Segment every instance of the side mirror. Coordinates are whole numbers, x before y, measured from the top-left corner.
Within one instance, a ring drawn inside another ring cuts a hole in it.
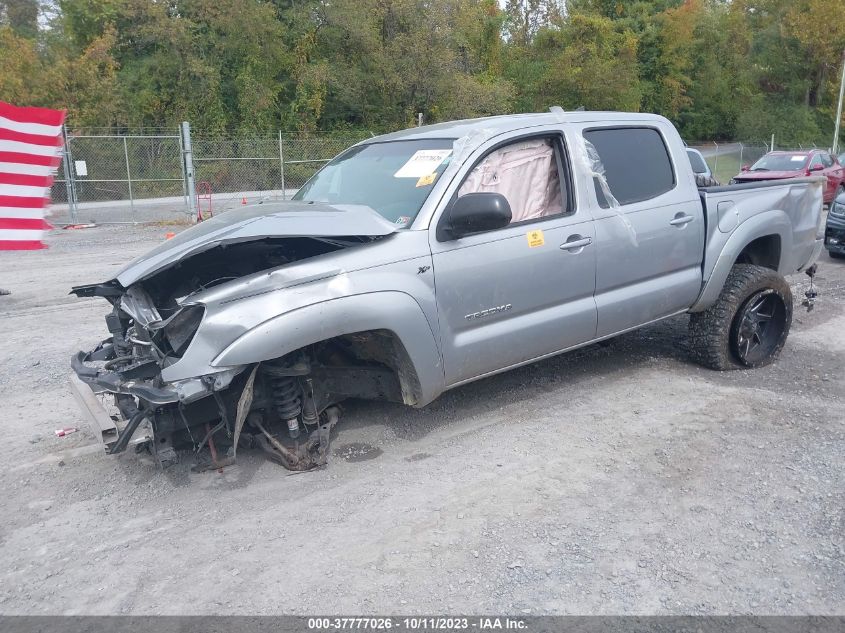
[[[445,219],[438,228],[437,237],[439,241],[447,241],[451,239],[457,239],[468,234],[497,229],[507,226],[512,221],[512,211],[506,198],[502,194],[490,192],[477,192],[463,195],[457,198],[447,212]]]
[[[741,171],[743,172],[747,172],[748,170],[749,172],[750,166],[749,164],[745,164],[741,166]]]

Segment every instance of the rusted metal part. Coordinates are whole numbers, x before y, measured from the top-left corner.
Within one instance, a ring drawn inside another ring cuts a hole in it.
[[[243,389],[237,405],[236,418],[234,433],[232,455],[233,461],[236,457],[239,440],[243,426],[252,403],[254,394],[254,381],[260,363],[257,363],[253,369]]]
[[[258,445],[276,461],[290,470],[308,470],[307,465],[303,464],[300,456],[286,447],[273,437],[264,427],[261,423],[258,415],[252,421],[262,433],[264,437],[258,436]],[[272,448],[268,451],[271,446]]]
[[[212,465],[217,465],[217,469],[219,473],[223,473],[223,467],[219,464],[218,460],[217,453],[209,423],[206,423],[205,426],[208,436],[208,440],[209,448],[211,456],[211,461]]]
[[[303,444],[298,444],[294,451],[282,444],[265,429],[260,420],[260,416],[256,416],[250,420],[263,434],[256,438],[259,445],[269,457],[289,470],[294,471],[303,471],[312,470],[324,466],[327,462],[331,430],[339,419],[340,411],[339,407],[330,407],[324,412],[325,420],[309,436],[308,441]]]
[[[224,467],[235,464],[234,459],[229,456],[218,461],[206,462],[197,464],[191,468],[191,472],[198,473],[214,470],[216,470],[221,473]]]

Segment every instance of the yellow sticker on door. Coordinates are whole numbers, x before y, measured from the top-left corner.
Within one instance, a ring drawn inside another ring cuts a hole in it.
[[[529,247],[532,248],[543,246],[545,242],[544,235],[542,230],[532,230],[526,234]]]

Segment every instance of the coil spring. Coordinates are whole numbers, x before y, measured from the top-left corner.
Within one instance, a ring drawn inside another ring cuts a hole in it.
[[[279,416],[284,421],[291,420],[297,418],[302,410],[300,393],[296,380],[292,377],[286,377],[274,376],[270,378],[273,390],[274,403]]]

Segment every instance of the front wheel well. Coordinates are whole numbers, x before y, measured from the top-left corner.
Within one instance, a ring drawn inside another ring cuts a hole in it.
[[[391,330],[383,329],[376,329],[342,335],[321,341],[309,346],[311,354],[319,366],[334,370],[377,365],[385,367],[393,373],[398,381],[399,393],[375,392],[363,384],[361,392],[348,395],[368,399],[384,399],[403,402],[404,404],[413,406],[422,400],[422,391],[418,375],[410,356],[398,335]]]
[[[734,264],[746,264],[762,266],[776,271],[779,269],[781,257],[781,239],[779,235],[773,234],[756,238],[744,247],[735,260]]]

